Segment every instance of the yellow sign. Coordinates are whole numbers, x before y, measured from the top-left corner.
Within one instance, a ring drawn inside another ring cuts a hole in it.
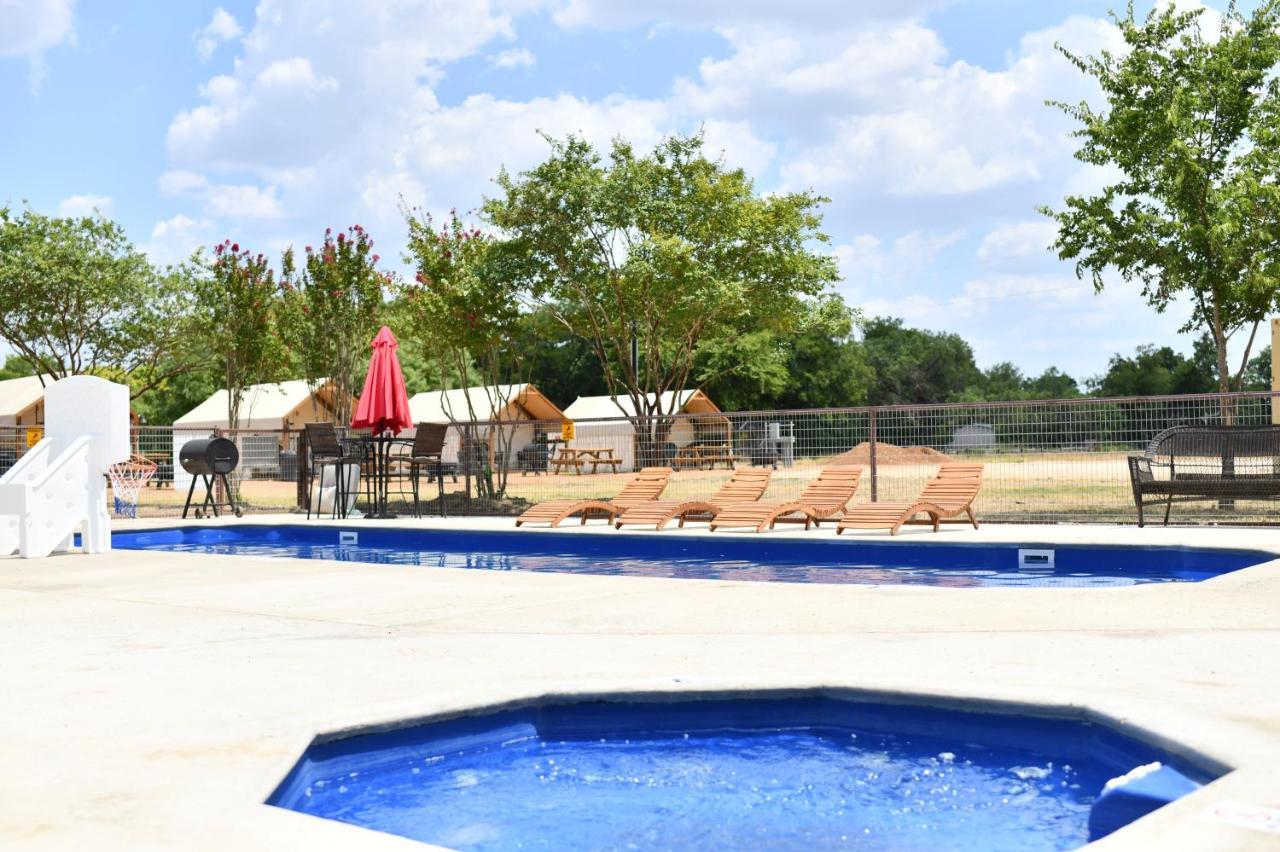
[[[40,428],[28,428],[26,431],[26,442],[28,448],[34,447],[43,437],[43,430]]]
[[[574,422],[570,420],[563,420],[561,424],[561,439],[566,442],[574,440]]]

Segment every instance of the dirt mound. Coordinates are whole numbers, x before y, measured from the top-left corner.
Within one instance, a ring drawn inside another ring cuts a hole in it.
[[[876,465],[910,464],[920,464],[937,463],[949,460],[950,456],[928,447],[918,446],[901,447],[887,443],[877,442],[876,449]],[[870,464],[870,444],[864,441],[848,451],[833,458],[830,463],[835,464],[857,464],[866,465]]]

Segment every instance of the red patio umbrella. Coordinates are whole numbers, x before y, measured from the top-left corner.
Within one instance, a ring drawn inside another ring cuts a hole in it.
[[[385,439],[413,425],[402,371],[396,353],[398,344],[389,327],[383,326],[372,342],[372,354],[363,388],[351,424],[352,428],[369,428],[379,439],[377,446],[377,477],[382,481],[375,484],[378,504],[373,511],[373,517],[386,517],[386,480],[387,468]]]
[[[388,326],[383,326],[372,342],[372,355],[359,401],[351,423],[352,428],[370,428],[376,436],[388,433],[395,434],[413,425],[402,371],[396,353],[398,343]]]

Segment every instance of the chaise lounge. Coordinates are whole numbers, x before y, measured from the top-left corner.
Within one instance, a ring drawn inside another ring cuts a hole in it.
[[[930,524],[937,533],[942,522],[970,522],[976,530],[979,526],[971,506],[982,485],[983,464],[950,462],[942,464],[936,476],[925,485],[915,502],[864,503],[846,511],[836,530],[838,535],[846,529],[887,529],[895,536],[904,524]],[[920,514],[926,514],[928,519],[916,519]]]
[[[797,500],[779,503],[742,503],[725,505],[709,523],[712,531],[722,528],[754,528],[758,532],[773,528],[776,523],[804,523],[806,529],[842,512],[856,492],[862,469],[855,465],[831,465],[822,469],[817,478],[808,484]]]
[[[762,497],[768,486],[773,472],[771,468],[742,468],[734,471],[732,478],[723,484],[709,500],[656,500],[631,507],[615,521],[615,527],[620,528],[624,525],[655,525],[655,530],[661,530],[673,520],[678,519],[680,528],[688,521],[710,521],[725,505],[756,502]]]
[[[583,525],[591,518],[604,518],[611,522],[629,508],[657,500],[667,485],[672,469],[668,467],[646,467],[636,473],[612,500],[587,500],[565,499],[545,501],[532,507],[517,518],[515,523],[517,527],[527,523],[546,523],[553,527],[573,515],[579,515]]]

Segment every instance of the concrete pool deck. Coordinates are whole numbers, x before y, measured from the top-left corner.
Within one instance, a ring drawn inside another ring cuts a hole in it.
[[[1225,802],[1280,810],[1280,562],[1275,561],[1200,583],[1093,589],[1031,589],[838,586],[437,569],[286,559],[117,551],[100,555],[69,554],[45,560],[0,559],[0,715],[6,730],[0,745],[0,845],[7,849],[424,849],[421,844],[261,804],[314,734],[555,693],[827,687],[1079,707],[1177,742],[1237,771],[1097,844],[1097,849],[1277,849],[1280,833],[1235,825],[1208,813]],[[990,526],[977,531],[956,526],[937,535],[916,529],[898,538],[911,541],[1133,544],[1226,547],[1280,553],[1280,532],[1274,529]],[[510,529],[511,519],[344,521],[342,527],[395,526]],[[246,523],[306,523],[300,516],[252,516]],[[830,527],[815,531],[785,530],[768,536],[835,537]],[[656,535],[592,526],[585,535]],[[137,526],[173,526],[168,519],[135,522]],[[661,534],[707,535],[695,528]]]

